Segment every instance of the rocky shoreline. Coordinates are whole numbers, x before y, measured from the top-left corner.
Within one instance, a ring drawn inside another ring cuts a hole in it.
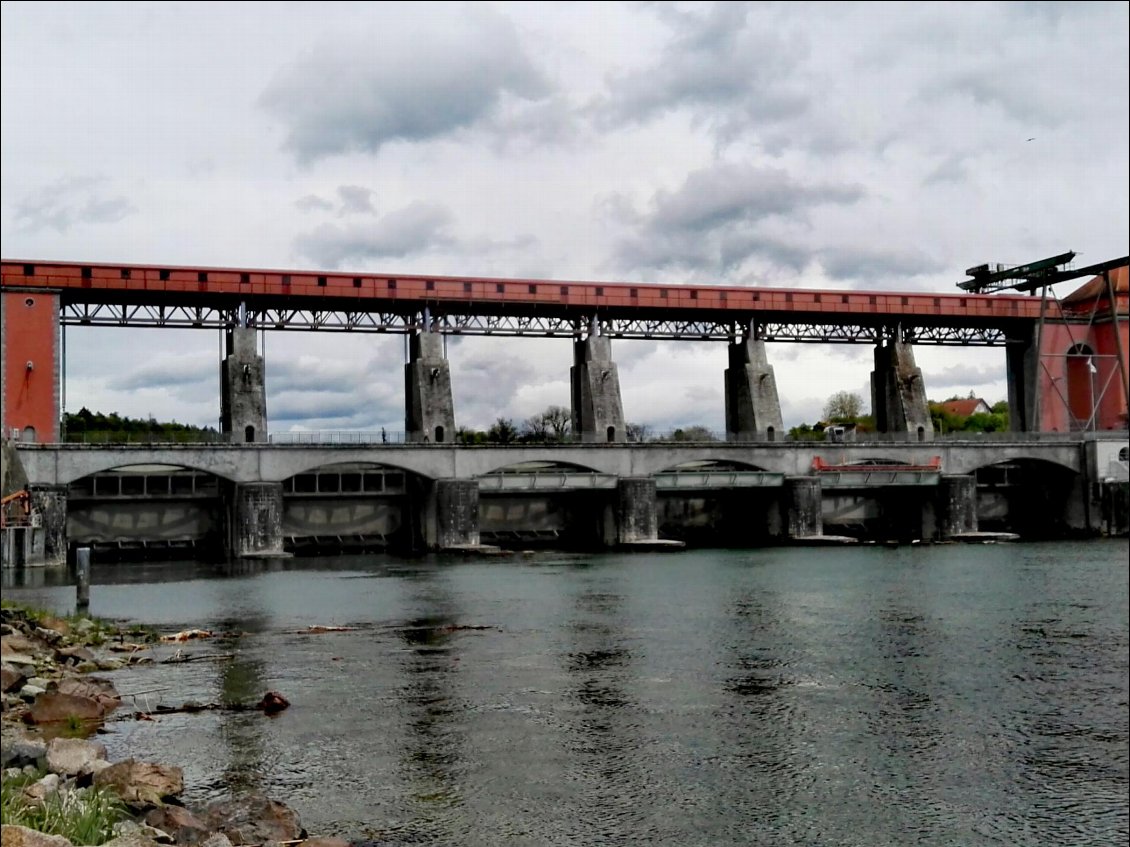
[[[80,796],[92,787],[114,793],[124,805],[129,816],[114,825],[108,847],[157,847],[162,844],[189,847],[247,847],[272,844],[287,847],[349,847],[350,841],[334,837],[311,837],[301,825],[298,814],[284,804],[261,795],[248,795],[191,809],[179,800],[184,790],[182,769],[174,764],[133,760],[107,761],[106,747],[95,740],[104,720],[123,705],[113,683],[96,675],[154,661],[149,652],[163,639],[142,630],[121,630],[89,618],[63,620],[17,608],[0,609],[0,680],[3,700],[0,715],[0,754],[5,780],[21,777],[29,780],[19,801],[34,804]],[[71,840],[4,821],[1,847],[78,847]],[[184,710],[210,708],[258,709],[268,715],[285,709],[288,703],[278,692],[267,692],[256,705],[186,704]],[[150,716],[138,712],[134,718],[146,719]]]

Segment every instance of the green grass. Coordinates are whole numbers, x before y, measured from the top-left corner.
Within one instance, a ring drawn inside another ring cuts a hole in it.
[[[43,777],[41,773],[4,777],[0,783],[0,808],[4,824],[23,826],[46,834],[63,836],[76,845],[99,845],[113,838],[113,825],[130,817],[127,809],[119,797],[110,790],[97,788],[74,788],[52,794],[42,802],[29,801],[23,794],[23,789]]]

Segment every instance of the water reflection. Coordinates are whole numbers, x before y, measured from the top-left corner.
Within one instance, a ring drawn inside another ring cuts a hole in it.
[[[458,676],[460,657],[458,646],[460,615],[459,609],[446,581],[433,567],[418,572],[408,583],[407,600],[413,615],[393,630],[406,649],[402,649],[397,662],[402,682],[394,694],[404,730],[400,760],[401,777],[406,784],[412,802],[410,832],[431,837],[451,836],[451,811],[464,803],[461,781],[465,770],[463,749],[465,725],[462,716],[467,707],[460,696]]]
[[[603,843],[617,833],[632,831],[643,837],[646,831],[637,793],[646,789],[647,783],[635,768],[640,742],[634,704],[626,691],[630,681],[634,658],[624,626],[629,617],[622,588],[601,571],[586,573],[574,598],[572,615],[563,631],[565,642],[561,662],[567,674],[567,695],[573,704],[566,713],[566,743],[568,752],[563,777],[571,791],[570,806],[577,812],[573,835],[584,843]]]

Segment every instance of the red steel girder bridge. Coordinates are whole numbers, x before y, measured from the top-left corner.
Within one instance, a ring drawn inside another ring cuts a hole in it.
[[[744,336],[766,341],[873,343],[889,340],[938,345],[999,345],[1028,335],[1040,316],[1040,300],[1031,296],[678,285],[449,276],[400,275],[127,264],[97,264],[6,259],[2,261],[2,289],[21,290],[58,294],[62,324],[144,327],[221,328],[237,326],[284,330],[408,333],[426,329],[452,335],[580,337],[598,323],[601,334],[614,338],[733,341]]]

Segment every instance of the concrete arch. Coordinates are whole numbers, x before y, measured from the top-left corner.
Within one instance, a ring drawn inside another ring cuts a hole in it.
[[[599,473],[602,472],[590,466],[577,463],[546,458],[514,462],[488,470],[477,476],[486,476],[507,473]]]
[[[977,474],[997,468],[1016,467],[1021,467],[1033,472],[1053,473],[1059,475],[1075,475],[1079,473],[1078,469],[1042,457],[1018,456],[987,463],[973,468],[966,472]]]
[[[326,462],[313,466],[296,468],[292,474],[281,481],[285,481],[294,477],[305,474],[332,473],[339,473],[354,470],[395,471],[409,474],[420,475],[415,470],[388,462],[369,461],[340,461]]]
[[[726,458],[725,459],[685,461],[667,468],[660,469],[657,473],[671,473],[683,471],[691,471],[700,473],[716,471],[720,472],[731,471],[752,471],[763,472],[769,470],[763,466],[750,462]]]
[[[971,474],[983,468],[1001,464],[1022,462],[1047,465],[1076,474],[1081,472],[1083,468],[1081,457],[1077,448],[1063,451],[1046,450],[1037,455],[1022,444],[1011,446],[999,446],[992,450],[952,452],[944,457],[943,472],[949,474]]]
[[[135,462],[124,464],[113,464],[113,457],[108,457],[105,463],[93,463],[93,467],[86,468],[86,472],[81,474],[74,471],[56,480],[54,484],[67,485],[74,485],[88,478],[111,473],[160,475],[182,471],[187,471],[207,475],[228,482],[235,482],[232,477],[218,472],[214,469],[190,464],[177,464],[158,462]]]

